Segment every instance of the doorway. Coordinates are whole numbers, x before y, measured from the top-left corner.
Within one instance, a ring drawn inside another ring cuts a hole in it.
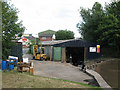
[[[69,62],[76,66],[81,65],[84,61],[84,47],[66,47],[66,62]]]

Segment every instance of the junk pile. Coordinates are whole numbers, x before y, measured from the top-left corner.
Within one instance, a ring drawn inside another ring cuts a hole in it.
[[[18,62],[18,57],[13,56],[9,56],[7,60],[2,61],[2,70],[14,70],[19,72],[23,72],[27,71],[31,73],[32,75],[33,73],[33,62],[28,62],[28,58],[23,58],[23,63],[22,61]]]

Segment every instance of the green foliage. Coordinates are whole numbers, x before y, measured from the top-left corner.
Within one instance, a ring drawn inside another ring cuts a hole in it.
[[[55,34],[56,31],[50,30],[45,30],[47,31],[39,32],[38,34],[39,36],[44,33],[45,34]]]
[[[72,31],[66,30],[60,30],[55,33],[56,39],[57,40],[61,40],[74,39],[74,33]]]
[[[28,54],[33,54],[31,52],[31,48],[29,48],[29,50],[25,53]]]
[[[7,57],[10,53],[11,52],[10,49],[13,44],[14,43],[10,40],[14,40],[16,37],[17,36],[21,36],[25,29],[25,27],[23,27],[22,22],[23,21],[18,22],[18,15],[17,17],[18,10],[17,9],[13,7],[13,5],[10,6],[7,2],[3,1],[2,2],[2,58],[4,59],[8,58]]]
[[[39,45],[40,43],[40,38],[36,38],[32,40],[31,41],[32,44],[30,45],[36,45],[34,44]]]
[[[105,6],[106,9],[106,12],[112,14],[120,21],[120,1],[116,2],[115,1],[109,4],[106,4],[106,8]]]
[[[104,15],[103,10],[101,4],[100,5],[97,1],[93,6],[92,9],[87,9],[87,10],[81,7],[80,9],[80,13],[82,17],[83,21],[82,23],[78,23],[77,26],[79,29],[79,31],[83,37],[83,39],[93,42],[97,42],[96,41],[98,37],[96,32],[95,32],[97,29],[100,22],[98,22],[102,20],[103,13]]]
[[[38,45],[38,47],[40,47],[40,39],[39,38],[36,38],[36,40],[35,39],[31,40],[31,42],[32,44],[29,44],[29,51],[26,54],[33,54],[32,48],[33,48],[33,45]],[[36,42],[35,42],[36,41]]]
[[[120,39],[120,35],[119,22],[118,20],[114,15],[110,14],[108,16],[104,16],[103,19],[103,21],[101,21],[98,27],[98,30],[95,31],[99,34],[96,35],[98,35],[98,39],[97,42],[100,42],[98,43],[108,46],[106,45],[111,46],[116,46]]]
[[[112,47],[116,47],[117,54],[119,55],[120,51],[120,2],[113,2],[105,6],[105,8],[103,11],[103,7],[97,2],[93,5],[92,9],[88,9],[80,8],[80,13],[82,17],[83,21],[82,23],[78,23],[77,26],[79,29],[79,31],[83,37],[83,39],[93,42],[100,44],[103,48],[107,47],[112,48]]]
[[[40,38],[36,38],[36,44],[39,45],[40,43]]]

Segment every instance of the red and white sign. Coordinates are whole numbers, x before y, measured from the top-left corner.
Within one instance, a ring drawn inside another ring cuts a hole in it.
[[[22,41],[27,41],[27,38],[23,38]]]
[[[100,53],[100,45],[97,45],[97,53]]]

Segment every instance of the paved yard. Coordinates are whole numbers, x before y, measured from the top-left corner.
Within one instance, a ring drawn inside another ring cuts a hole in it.
[[[83,81],[87,79],[88,79],[92,80],[90,79],[94,79],[91,77],[79,70],[79,68],[72,65],[68,63],[55,62],[51,61],[41,61],[35,60],[31,60],[29,61],[33,61],[34,65],[34,75],[39,75],[41,76],[54,78],[68,80],[77,82],[86,83],[88,84],[88,82]]]
[[[28,52],[29,48],[23,48],[23,54],[26,54]]]
[[[32,61],[34,64],[34,75],[38,75],[46,77],[61,79],[72,81],[84,83],[88,84],[88,82],[85,82],[88,80],[93,81],[93,78],[89,76],[85,73],[84,73],[78,69],[80,68],[78,67],[76,67],[72,65],[69,63],[65,63],[50,61],[44,61],[34,60],[30,60],[32,59],[32,55],[28,54],[24,54],[23,57],[25,58],[29,58],[29,61]]]

